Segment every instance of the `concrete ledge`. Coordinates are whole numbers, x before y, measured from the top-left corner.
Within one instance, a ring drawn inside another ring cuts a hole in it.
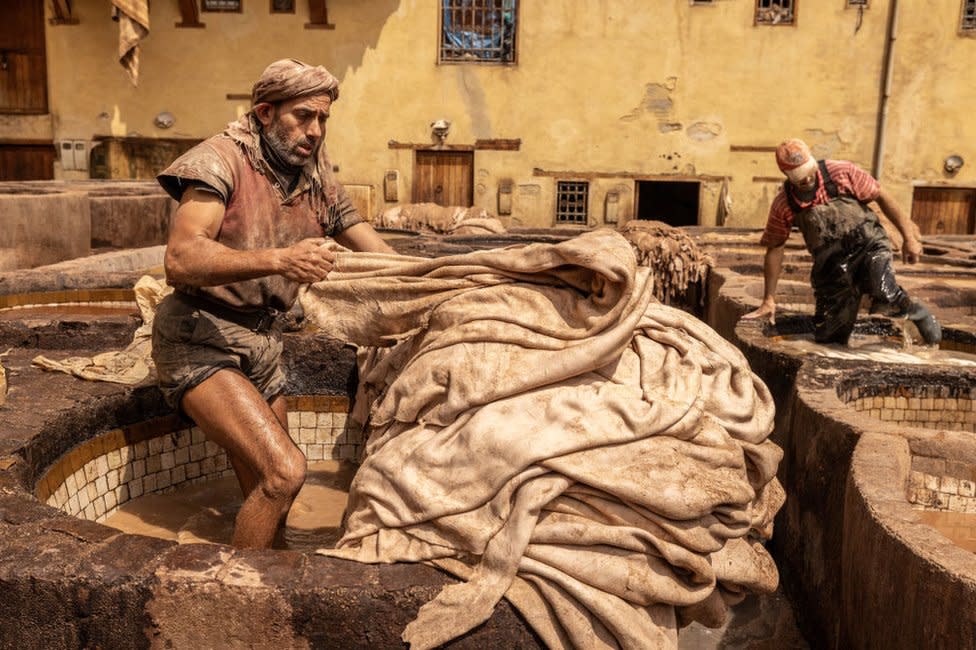
[[[919,522],[918,511],[911,508],[906,498],[910,459],[910,443],[905,438],[879,433],[869,433],[862,436],[853,456],[846,492],[843,528],[843,604],[849,647],[868,648],[976,647],[976,555],[957,546],[932,528]],[[976,441],[968,440],[970,447],[976,446]]]
[[[365,565],[291,551],[241,551],[223,545],[180,544],[128,533],[64,514],[33,497],[34,484],[54,461],[79,444],[104,431],[170,414],[153,384],[125,388],[109,384],[84,382],[59,373],[46,373],[29,367],[29,359],[42,349],[20,349],[4,365],[20,367],[4,410],[4,425],[0,433],[0,637],[5,647],[65,648],[110,647],[332,647],[353,648],[404,647],[398,636],[420,607],[454,579],[426,565]],[[313,333],[286,335],[286,367],[289,377],[289,393],[345,395],[355,383],[353,350]],[[450,648],[540,648],[538,639],[506,601],[501,602],[488,622],[450,644]],[[109,344],[119,331],[114,329],[87,340]]]
[[[91,233],[90,205],[86,194],[78,192],[64,192],[54,194],[32,195],[10,195],[0,194],[0,271],[34,267],[59,261],[88,255],[90,251]]]

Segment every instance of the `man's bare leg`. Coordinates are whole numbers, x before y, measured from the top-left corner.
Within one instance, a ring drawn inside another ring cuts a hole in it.
[[[237,477],[243,496],[246,498],[257,484],[258,480],[254,472],[243,461],[224,449]],[[287,408],[285,399],[282,395],[278,395],[269,400],[269,404],[283,428],[288,432],[287,415]]]
[[[181,406],[211,440],[227,450],[236,471],[239,465],[238,480],[246,496],[237,518],[232,543],[240,548],[269,548],[275,532],[305,480],[306,458],[291,439],[280,417],[284,410],[284,399],[280,396],[268,403],[246,377],[234,370],[222,369],[184,394]]]

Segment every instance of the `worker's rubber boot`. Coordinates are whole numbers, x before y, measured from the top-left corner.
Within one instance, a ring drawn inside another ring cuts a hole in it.
[[[924,304],[916,300],[913,300],[906,316],[910,320],[914,323],[926,344],[931,345],[938,345],[942,339],[942,330],[940,325]]]

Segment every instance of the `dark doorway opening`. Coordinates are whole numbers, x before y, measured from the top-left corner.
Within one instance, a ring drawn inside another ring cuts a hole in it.
[[[674,226],[698,226],[700,182],[695,181],[637,181],[636,219],[655,220]]]

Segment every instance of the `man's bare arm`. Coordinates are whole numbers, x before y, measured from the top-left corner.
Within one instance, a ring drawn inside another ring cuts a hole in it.
[[[334,238],[340,244],[355,251],[366,252],[375,252],[396,254],[395,250],[384,241],[371,225],[365,222],[360,222],[344,230]]]
[[[785,245],[768,247],[764,257],[764,298],[759,308],[746,314],[741,318],[751,319],[768,317],[770,323],[775,323],[775,314],[776,308],[775,295],[782,267]]]
[[[323,245],[326,240],[322,238],[307,239],[287,248],[251,250],[238,250],[230,248],[216,241],[224,214],[224,206],[219,197],[211,192],[191,187],[184,194],[172,222],[163,265],[169,283],[190,286],[211,286],[277,274],[302,283],[323,280],[332,267],[334,253]]]
[[[905,262],[913,264],[919,261],[923,251],[921,243],[915,234],[910,217],[904,212],[887,192],[882,188],[876,201],[884,214],[898,229],[903,237],[902,253]]]

